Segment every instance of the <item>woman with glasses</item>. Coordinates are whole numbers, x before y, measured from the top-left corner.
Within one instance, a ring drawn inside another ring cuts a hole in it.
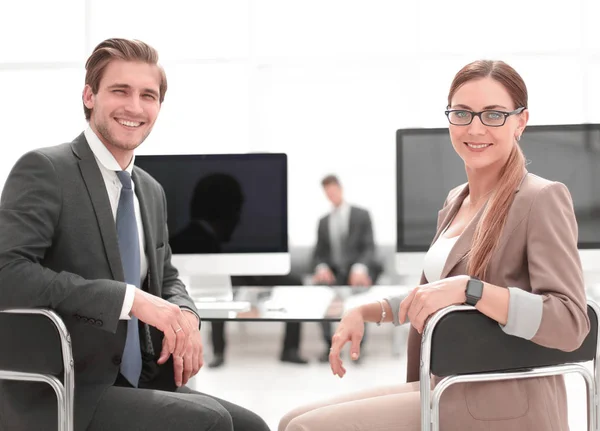
[[[497,322],[505,332],[547,347],[570,351],[580,346],[589,330],[583,276],[577,248],[577,226],[570,194],[565,185],[527,173],[525,159],[519,143],[529,118],[527,89],[520,75],[508,65],[499,61],[476,61],[459,70],[451,85],[446,113],[451,142],[456,152],[464,161],[468,182],[451,190],[439,214],[437,233],[425,258],[421,282],[406,298],[392,297],[356,308],[346,313],[333,337],[330,361],[333,374],[343,378],[346,372],[340,359],[340,350],[349,341],[352,359],[358,358],[364,322],[392,322],[396,325],[410,322],[406,384],[370,390],[300,407],[287,414],[280,422],[279,431],[354,430],[420,430],[419,368],[421,335],[427,318],[443,307],[467,303]],[[527,379],[452,385],[442,396],[440,412],[441,430],[523,431],[528,430],[568,431],[566,393],[563,379],[559,376]]]

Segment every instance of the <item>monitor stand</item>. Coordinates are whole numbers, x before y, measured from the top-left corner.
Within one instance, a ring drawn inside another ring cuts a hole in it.
[[[233,301],[233,293],[231,280],[231,276],[227,275],[194,275],[188,276],[182,275],[180,278],[186,286],[189,294],[195,302],[205,302],[228,301]]]

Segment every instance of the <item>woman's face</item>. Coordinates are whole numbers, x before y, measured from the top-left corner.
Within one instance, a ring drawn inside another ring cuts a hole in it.
[[[459,125],[449,124],[449,130],[452,143],[455,150],[465,163],[467,169],[476,170],[497,166],[499,168],[505,164],[515,143],[516,137],[520,137],[527,123],[529,111],[525,110],[520,114],[508,116],[504,125],[497,127],[483,125],[479,117],[474,116],[472,122],[467,125]],[[515,106],[508,92],[503,85],[490,77],[469,81],[462,85],[453,96],[449,110],[463,110],[477,112],[488,110],[509,112],[521,107]],[[487,122],[494,122],[503,116],[490,113],[485,117]],[[457,113],[457,118],[463,117],[465,113]]]

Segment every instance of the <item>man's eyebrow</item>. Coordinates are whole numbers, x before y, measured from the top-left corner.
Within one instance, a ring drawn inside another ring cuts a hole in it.
[[[129,84],[117,83],[109,86],[107,87],[110,89],[124,89],[131,90],[132,87]],[[151,88],[144,88],[142,92],[151,94],[158,98],[159,96],[159,92]]]

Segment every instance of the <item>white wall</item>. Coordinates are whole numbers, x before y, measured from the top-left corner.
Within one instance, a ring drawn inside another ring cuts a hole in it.
[[[289,156],[290,240],[295,245],[311,245],[315,242],[317,218],[329,209],[320,189],[320,179],[327,173],[339,173],[349,200],[371,209],[378,243],[395,243],[395,130],[404,127],[445,127],[444,111],[450,80],[462,65],[479,58],[505,59],[522,74],[530,90],[531,124],[600,122],[600,3],[596,0],[506,0],[502,2],[473,2],[374,0],[307,0],[294,2],[278,0],[168,0],[9,0],[0,2],[0,146],[0,186],[15,161],[26,150],[72,140],[84,127],[81,99],[84,75],[83,64],[95,45],[107,37],[133,37],[147,41],[158,49],[169,79],[169,89],[155,131],[139,151],[143,153],[213,153],[259,151],[286,152]]]

